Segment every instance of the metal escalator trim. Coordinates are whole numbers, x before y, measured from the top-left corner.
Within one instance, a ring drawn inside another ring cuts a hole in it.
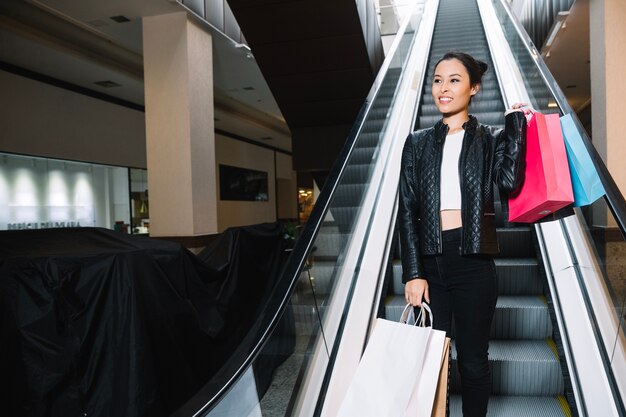
[[[556,359],[560,359],[559,358],[558,350],[556,344],[552,338],[546,340],[547,343],[550,348],[555,356]]]
[[[582,417],[588,416],[585,402],[581,394],[582,390],[580,386],[580,380],[577,369],[574,363],[574,355],[572,351],[570,337],[567,326],[564,319],[564,315],[561,307],[562,303],[554,281],[554,276],[551,263],[548,261],[549,257],[547,249],[547,246],[541,224],[536,224],[535,228],[538,240],[539,248],[541,255],[544,260],[544,265],[546,277],[551,294],[558,326],[561,330],[561,336],[567,364],[570,372],[574,395]]]
[[[626,415],[626,411],[622,397],[611,364],[612,360],[609,357],[609,353],[606,344],[603,339],[603,333],[600,327],[597,310],[591,300],[590,290],[585,280],[579,260],[579,256],[573,242],[574,229],[568,225],[568,219],[560,219],[559,224],[566,238],[567,249],[575,263],[574,270],[578,284],[580,288],[587,314],[590,318],[590,322],[593,330],[595,341],[598,347],[606,347],[600,350],[602,360],[612,394],[616,402],[618,416],[623,417]],[[617,336],[621,332],[617,328]],[[584,239],[581,235],[579,238]],[[576,218],[577,222],[580,219]]]
[[[557,400],[563,412],[565,417],[571,417],[571,411],[568,404],[567,400],[564,396],[560,395],[558,397],[557,395]]]

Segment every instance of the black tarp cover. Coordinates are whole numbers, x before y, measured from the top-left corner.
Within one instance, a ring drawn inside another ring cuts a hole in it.
[[[166,416],[195,393],[218,363],[212,363],[210,353],[214,346],[213,338],[223,330],[223,319],[216,309],[215,291],[209,269],[192,254],[178,244],[146,238],[132,237],[104,229],[82,228],[0,232],[0,416]]]
[[[225,318],[224,330],[219,334],[215,353],[219,356],[241,363],[245,355],[251,351],[252,346],[245,345],[251,343],[258,328],[261,311],[270,298],[286,257],[288,242],[285,238],[282,224],[276,222],[227,229],[197,256],[211,269],[213,279],[221,283],[217,297],[220,314]],[[254,372],[259,396],[263,395],[270,384],[273,372],[295,349],[295,324],[292,309],[288,308],[254,364]],[[241,357],[231,357],[241,353]]]
[[[285,241],[278,222],[227,230],[197,257],[176,243],[127,235],[99,228],[55,229],[0,232],[0,416],[160,417],[169,415],[197,392],[224,364],[236,349],[250,332],[262,307],[271,293],[284,256]],[[293,350],[293,319],[283,322],[281,329],[265,347],[264,354],[257,362],[263,369],[256,369],[260,391],[265,391],[274,368]]]

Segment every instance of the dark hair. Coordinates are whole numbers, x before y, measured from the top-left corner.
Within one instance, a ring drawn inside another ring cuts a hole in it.
[[[456,59],[460,61],[464,66],[469,74],[470,80],[470,85],[473,86],[481,83],[482,77],[488,69],[488,65],[484,62],[476,59],[467,53],[455,51],[451,51],[446,53],[442,58],[436,62],[435,69],[440,62],[447,60]]]

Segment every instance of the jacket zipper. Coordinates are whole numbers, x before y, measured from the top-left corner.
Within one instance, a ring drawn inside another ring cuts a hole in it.
[[[442,232],[441,215],[441,173],[443,154],[443,150],[445,145],[445,141],[447,137],[448,128],[446,128],[446,132],[444,137],[442,141],[442,145],[437,147],[439,153],[438,158],[438,171],[439,193],[437,193],[437,212],[440,216],[439,220],[439,224],[438,231],[439,229],[438,250],[438,254],[443,254]]]
[[[464,212],[465,214],[464,206],[465,198],[464,200],[465,185],[462,167],[463,167],[465,160],[464,156],[465,156],[464,148],[465,148],[467,140],[466,139],[468,132],[465,130],[462,141],[462,145],[461,150],[459,157],[458,168],[459,180],[461,199],[461,217],[462,221],[460,242],[461,246],[459,255],[463,254],[464,231],[465,223]]]

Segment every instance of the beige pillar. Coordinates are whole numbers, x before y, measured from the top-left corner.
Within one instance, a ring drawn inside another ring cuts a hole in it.
[[[276,173],[277,217],[280,219],[298,219],[298,194],[296,173],[293,169],[292,156],[275,151],[276,164]]]
[[[624,45],[626,45],[626,28],[623,24],[626,20],[626,2],[622,0],[590,0],[590,38],[591,68],[592,120],[592,133],[593,143],[604,161],[622,193],[626,193],[626,165],[624,161],[626,154],[626,140],[624,134],[624,99],[626,95],[626,85],[618,81],[623,77],[626,66],[626,54],[624,54]],[[615,225],[611,220],[607,221],[602,219],[606,213],[594,213],[595,224],[611,226]]]
[[[143,34],[147,159],[150,208],[150,235],[155,236],[195,236],[217,232],[217,193],[215,169],[215,145],[213,112],[212,38],[210,34],[188,19],[185,12],[143,18]]]

